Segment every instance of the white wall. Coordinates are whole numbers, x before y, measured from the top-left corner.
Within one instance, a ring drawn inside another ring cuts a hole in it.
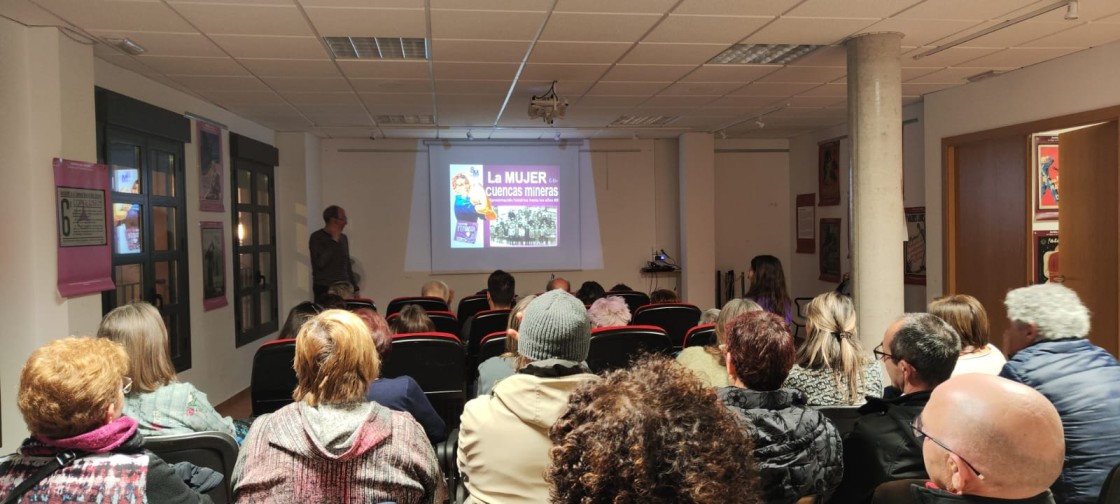
[[[278,275],[280,279],[279,308],[280,323],[282,327],[288,311],[297,304],[311,298],[310,265],[307,237],[321,219],[320,213],[308,205],[307,173],[314,173],[317,178],[320,148],[319,138],[306,133],[276,133],[276,147],[280,150],[279,164],[275,172],[275,179],[277,214],[276,238]]]

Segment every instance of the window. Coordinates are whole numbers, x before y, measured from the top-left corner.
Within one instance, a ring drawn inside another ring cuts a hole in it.
[[[96,95],[98,115],[99,161],[109,166],[111,179],[112,259],[112,276],[116,289],[103,293],[103,314],[125,304],[146,300],[158,309],[168,330],[171,359],[178,372],[191,367],[189,319],[189,284],[186,236],[185,177],[183,132],[189,140],[189,121],[177,114],[99,88]]]
[[[236,345],[241,346],[278,330],[278,300],[275,231],[275,190],[274,167],[277,163],[278,154],[275,148],[248,138],[230,133],[233,212],[233,249],[237,273],[234,278],[236,335]]]

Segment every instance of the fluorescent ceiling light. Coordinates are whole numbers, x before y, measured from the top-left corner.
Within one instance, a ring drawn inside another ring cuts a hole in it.
[[[323,37],[335,58],[344,59],[391,59],[424,60],[429,59],[427,40],[423,38],[378,37],[343,37]]]
[[[430,125],[434,124],[434,119],[432,115],[377,115],[374,120],[381,125]]]
[[[668,125],[679,118],[679,116],[626,116],[624,115],[612,122],[609,126],[614,127],[624,126],[631,127],[651,127]]]
[[[131,55],[136,56],[145,53],[146,49],[129,38],[125,37],[120,39],[112,38],[103,39],[107,42],[121,50]]]
[[[770,44],[736,44],[712,58],[708,63],[715,64],[769,64],[782,65],[789,64],[823,46],[817,45]]]

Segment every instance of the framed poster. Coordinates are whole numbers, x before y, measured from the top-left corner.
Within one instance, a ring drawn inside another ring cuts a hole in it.
[[[203,285],[203,298],[204,312],[227,305],[226,290],[225,246],[223,222],[200,222],[201,230]]]
[[[112,277],[111,247],[109,233],[109,194],[110,186],[109,169],[106,165],[54,158],[52,162],[55,185],[55,208],[57,212],[57,289],[62,297],[69,298],[101,292],[115,287]]]
[[[1035,182],[1035,220],[1057,220],[1059,208],[1059,148],[1057,136],[1037,136],[1033,138],[1035,143],[1034,156],[1034,164],[1036,173]]]
[[[820,273],[819,279],[823,281],[839,282],[841,278],[841,218],[821,218],[820,223],[820,244],[819,251]]]
[[[841,186],[839,164],[839,155],[840,139],[820,143],[818,155],[819,206],[831,206],[840,204]]]
[[[812,193],[808,194],[800,194],[796,196],[796,207],[797,211],[796,230],[796,253],[813,253],[815,249],[815,194]]]
[[[925,207],[910,207],[905,209],[906,226],[908,239],[904,244],[904,284],[926,285],[926,234]]]
[[[202,121],[196,121],[198,133],[200,168],[200,181],[199,186],[200,210],[210,212],[224,212],[224,174],[222,139],[222,130],[219,126]]]
[[[1049,283],[1062,283],[1064,279],[1060,273],[1059,254],[1059,240],[1058,231],[1034,231],[1034,268],[1035,274],[1034,283],[1038,284]]]

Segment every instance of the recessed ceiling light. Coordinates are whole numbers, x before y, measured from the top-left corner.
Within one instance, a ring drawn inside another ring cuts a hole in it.
[[[623,126],[634,127],[641,127],[662,126],[667,125],[679,118],[679,116],[621,116],[610,124],[611,127]]]
[[[425,38],[375,37],[323,37],[335,58],[346,59],[412,59],[425,60],[429,58],[428,46]]]
[[[378,124],[385,125],[430,125],[434,124],[434,119],[432,115],[379,115],[374,117]]]
[[[708,63],[717,64],[767,64],[786,65],[824,46],[818,45],[772,44],[736,44],[712,58]]]

